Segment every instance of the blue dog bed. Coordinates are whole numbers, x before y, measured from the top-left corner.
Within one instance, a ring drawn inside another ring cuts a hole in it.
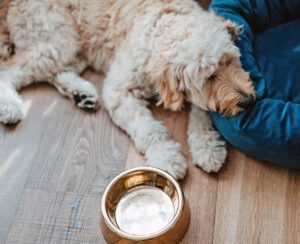
[[[236,43],[242,53],[241,61],[245,70],[249,71],[256,88],[258,99],[253,107],[233,118],[225,118],[215,113],[211,113],[211,117],[216,127],[227,141],[249,155],[281,165],[293,168],[300,169],[300,0],[214,0],[209,8],[225,18],[243,26],[243,31]]]

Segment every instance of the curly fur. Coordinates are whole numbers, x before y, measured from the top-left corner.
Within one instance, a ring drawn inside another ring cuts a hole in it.
[[[146,99],[155,96],[167,109],[180,110],[187,99],[193,104],[190,118],[188,134],[190,149],[194,162],[208,172],[218,171],[225,160],[226,154],[225,144],[213,128],[207,115],[203,110],[217,110],[227,115],[234,115],[243,109],[249,97],[254,97],[255,93],[248,75],[241,67],[239,60],[240,52],[232,42],[239,30],[235,24],[203,10],[198,4],[191,0],[154,0],[150,1],[138,0],[85,0],[12,0],[8,11],[7,20],[10,39],[16,46],[16,54],[9,60],[2,63],[0,73],[0,121],[4,123],[14,123],[22,119],[22,101],[16,90],[35,82],[46,81],[55,86],[59,92],[73,100],[80,108],[97,109],[99,97],[96,90],[91,83],[78,76],[89,65],[96,70],[106,73],[103,90],[103,102],[113,121],[130,135],[139,151],[144,153],[149,164],[165,169],[178,179],[184,177],[186,170],[186,162],[181,153],[181,146],[171,139],[166,127],[154,118],[148,109]]]

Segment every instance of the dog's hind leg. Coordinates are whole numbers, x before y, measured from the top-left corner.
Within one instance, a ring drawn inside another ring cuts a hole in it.
[[[75,102],[77,106],[83,109],[94,110],[98,109],[100,104],[99,101],[99,97],[98,93],[96,89],[92,83],[82,78],[76,73],[69,71],[65,71],[67,72],[62,72],[58,74],[52,83],[58,90],[61,94],[68,97]]]
[[[181,145],[171,139],[166,127],[152,116],[151,112],[147,107],[147,102],[142,98],[141,94],[147,88],[143,87],[138,87],[137,77],[134,73],[130,58],[126,56],[126,58],[123,56],[112,64],[110,69],[104,82],[103,93],[103,102],[113,121],[130,135],[139,151],[145,154],[147,160],[147,164],[165,170],[171,174],[177,179],[183,178],[185,175],[187,166],[186,161],[181,152]],[[141,88],[141,93],[139,91]]]
[[[218,172],[221,167],[225,161],[227,154],[226,147],[226,143],[220,137],[219,133],[214,129],[211,121],[206,111],[203,110],[193,105],[189,116],[188,135],[188,141],[189,147],[193,162],[195,165],[201,167],[204,171],[209,172]]]

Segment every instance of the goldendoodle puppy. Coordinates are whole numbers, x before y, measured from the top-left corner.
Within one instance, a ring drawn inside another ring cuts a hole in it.
[[[165,126],[154,118],[147,106],[146,99],[155,96],[164,107],[176,111],[182,108],[185,100],[192,102],[188,132],[188,142],[194,163],[207,172],[215,172],[219,170],[226,157],[225,143],[214,129],[205,110],[218,111],[228,116],[233,116],[254,102],[255,92],[248,74],[242,68],[239,60],[240,54],[232,39],[237,35],[237,27],[232,23],[217,16],[212,12],[206,12],[193,0],[93,0],[86,1],[76,0],[12,0],[9,6],[7,17],[8,30],[10,34],[10,43],[14,43],[16,53],[12,58],[1,63],[0,78],[0,121],[4,123],[15,123],[22,119],[22,100],[18,94],[17,90],[34,82],[47,81],[57,88],[59,92],[73,100],[80,108],[97,109],[99,104],[99,96],[93,85],[78,75],[88,66],[106,73],[103,90],[103,102],[113,121],[130,135],[139,151],[145,154],[148,164],[164,169],[178,179],[184,177],[186,170],[186,161],[181,152],[181,146],[171,138]],[[6,41],[2,47],[10,54]]]

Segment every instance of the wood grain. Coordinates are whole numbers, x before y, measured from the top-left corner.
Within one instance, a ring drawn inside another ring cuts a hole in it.
[[[27,105],[27,115],[21,123],[14,128],[7,128],[1,125],[0,134],[1,138],[0,169],[0,243],[5,240],[9,243],[23,243],[66,242],[70,243],[87,242],[103,242],[99,226],[98,207],[101,195],[106,185],[112,178],[123,170],[128,150],[128,137],[112,124],[107,114],[103,109],[96,113],[87,113],[78,109],[68,100],[62,97],[53,89],[45,85],[39,85],[25,90],[22,94]],[[102,77],[91,73],[86,75],[98,84],[99,90]]]
[[[87,113],[78,109],[68,100],[62,97],[52,88],[46,85],[31,86],[22,92],[26,105],[27,114],[23,121],[15,127],[0,127],[0,243],[104,243],[99,226],[98,208],[101,195],[105,187],[114,176],[126,168],[143,165],[144,157],[138,153],[128,136],[115,126],[103,109],[96,113]],[[183,112],[175,113],[151,106],[154,116],[165,123],[173,137],[183,145],[183,153],[188,159],[188,174],[186,180],[181,182],[184,192],[190,203],[192,216],[191,227],[182,243],[300,243],[300,211],[298,207],[300,200],[300,172],[286,169],[254,160],[231,147],[227,162],[219,174],[209,175],[192,165],[186,141],[186,131],[188,119],[188,108]],[[95,82],[101,91],[102,76],[89,72],[85,76]]]

